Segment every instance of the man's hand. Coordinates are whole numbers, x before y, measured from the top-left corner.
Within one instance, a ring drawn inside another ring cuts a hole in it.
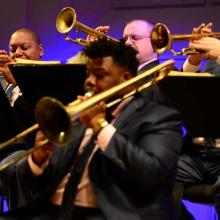
[[[208,24],[203,23],[198,26],[199,27],[193,28],[192,34],[197,34],[208,33],[212,32],[212,23],[208,23]],[[203,58],[204,57],[200,54],[193,54],[195,55],[190,55],[189,58],[189,63],[193,65],[199,65],[201,62]],[[191,43],[194,41],[191,41],[189,45],[190,49],[191,47]]]
[[[11,64],[16,62],[8,56],[6,51],[4,50],[0,50],[0,73],[4,76],[8,83],[12,84],[16,84],[16,82],[8,66],[8,64]]]
[[[107,35],[105,34],[109,31],[110,27],[108,26],[100,26],[94,29],[104,35]],[[100,36],[88,35],[87,37],[87,41],[92,42],[99,39],[101,36],[99,37]]]
[[[80,114],[80,118],[81,123],[85,124],[86,126],[93,129],[96,134],[99,132],[102,127],[98,126],[97,123],[101,118],[101,120],[105,120],[106,114],[106,106],[104,102],[102,102],[84,111]]]
[[[205,52],[201,54],[202,59],[203,58],[217,60],[220,55],[220,40],[219,40],[215,38],[209,37],[205,37],[199,40],[193,41],[195,42],[190,43],[190,48],[193,48],[197,50],[201,50]]]
[[[32,153],[32,158],[33,162],[39,166],[40,166],[46,162],[50,157],[50,156],[52,153],[52,148],[53,148],[51,143],[48,143],[37,149]],[[46,139],[42,132],[40,130],[36,135],[35,142],[35,146],[38,146],[42,144]]]

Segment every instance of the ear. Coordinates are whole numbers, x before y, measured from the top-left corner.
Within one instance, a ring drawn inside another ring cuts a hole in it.
[[[128,80],[132,78],[134,76],[128,71],[127,71],[123,73],[123,78],[126,80]]]
[[[44,53],[44,49],[42,44],[39,45],[40,55],[40,57],[41,59]]]

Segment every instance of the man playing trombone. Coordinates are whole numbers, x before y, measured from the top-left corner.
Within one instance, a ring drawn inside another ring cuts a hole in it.
[[[172,188],[177,159],[181,151],[182,141],[182,134],[180,126],[180,116],[176,110],[150,101],[146,93],[147,89],[134,95],[124,99],[118,105],[109,105],[114,100],[125,95],[134,90],[137,85],[132,84],[109,96],[99,103],[88,107],[79,114],[79,123],[74,127],[71,142],[62,148],[54,147],[49,143],[44,147],[40,148],[9,169],[16,173],[17,178],[11,181],[6,169],[0,176],[6,186],[10,191],[10,181],[16,182],[20,209],[14,212],[9,213],[0,219],[6,219],[12,217],[16,219],[70,219],[81,220],[85,219],[134,220],[146,219],[175,220],[176,216],[172,196]],[[85,87],[91,90],[96,94],[103,94],[103,90],[109,93],[110,89],[136,78],[137,66],[136,51],[120,43],[112,42],[105,39],[101,39],[92,43],[84,49],[84,54],[88,56],[87,77],[85,81]],[[97,96],[89,98],[80,97],[82,104],[94,100]],[[39,132],[36,141],[36,146],[46,138]]]

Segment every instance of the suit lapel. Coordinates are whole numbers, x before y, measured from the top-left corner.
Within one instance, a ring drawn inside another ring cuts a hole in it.
[[[152,68],[159,64],[159,60],[155,60],[151,62],[142,67],[139,71],[138,69],[138,74],[143,73],[143,72]]]
[[[127,121],[126,119],[133,116],[131,115],[139,108],[140,108],[146,103],[152,99],[152,94],[151,90],[149,91],[144,91],[135,95],[136,97],[135,99],[131,100],[131,101],[125,108],[117,119],[114,124],[117,128],[123,127],[124,123],[125,125]],[[138,74],[140,74],[150,69],[159,64],[159,60],[156,60],[147,64],[138,71]]]
[[[143,98],[141,94],[136,94],[137,98],[136,96],[134,100],[133,98],[130,102],[120,114],[118,118],[116,120],[114,124],[114,125],[116,128],[120,128],[127,124],[127,118],[132,118],[132,114],[136,111],[143,106],[144,102]]]

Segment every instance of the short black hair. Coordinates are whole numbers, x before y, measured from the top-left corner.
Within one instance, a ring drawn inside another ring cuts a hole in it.
[[[84,48],[83,53],[84,54],[89,58],[93,59],[103,57],[111,56],[116,63],[120,66],[123,67],[129,71],[133,76],[137,75],[138,62],[136,57],[137,51],[131,47],[130,46],[126,46],[123,41],[116,42],[111,40],[109,40],[106,38],[102,38],[100,39],[90,43],[89,45]]]

